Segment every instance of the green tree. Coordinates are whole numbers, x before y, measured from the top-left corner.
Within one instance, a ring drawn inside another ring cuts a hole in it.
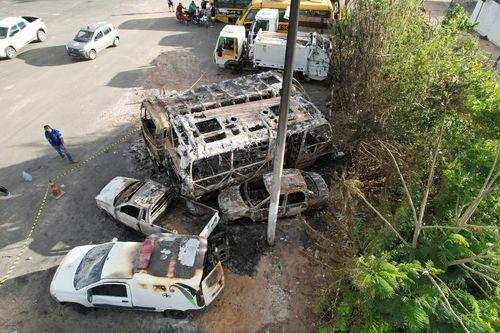
[[[323,300],[316,311],[324,320],[322,331],[363,332],[492,332],[500,330],[498,314],[500,269],[498,265],[500,205],[498,180],[500,96],[497,74],[489,68],[484,54],[468,31],[471,27],[461,6],[453,6],[441,25],[431,24],[420,10],[422,2],[411,0],[378,1],[355,0],[342,19],[331,28],[333,45],[332,68],[333,85],[331,99],[333,123],[342,137],[343,150],[351,150],[353,164],[332,188],[333,209],[325,217],[331,228],[324,234],[319,234],[302,221],[315,237],[321,254],[319,262],[332,271],[332,283],[324,288]]]

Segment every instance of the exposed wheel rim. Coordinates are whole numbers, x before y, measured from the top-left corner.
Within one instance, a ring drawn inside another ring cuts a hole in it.
[[[40,30],[39,32],[38,30],[37,37],[40,42],[42,42],[46,40],[46,36],[45,32],[44,32]]]
[[[8,47],[6,50],[6,53],[7,57],[11,59],[15,57],[16,56],[16,52],[12,47]]]
[[[96,57],[96,52],[94,51],[90,51],[89,54],[89,58],[90,60],[94,60]]]
[[[119,38],[115,38],[114,42],[114,46],[118,46],[120,43],[120,42]]]

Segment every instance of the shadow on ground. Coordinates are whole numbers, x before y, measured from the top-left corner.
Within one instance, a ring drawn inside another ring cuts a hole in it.
[[[56,45],[58,46],[43,47],[22,51],[16,57],[26,62],[27,64],[39,67],[52,66],[59,66],[71,64],[78,62],[66,54],[66,45]]]

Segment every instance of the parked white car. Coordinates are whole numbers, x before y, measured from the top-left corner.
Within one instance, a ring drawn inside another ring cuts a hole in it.
[[[47,28],[44,22],[40,18],[24,16],[22,17],[10,17],[0,20],[0,57],[15,58],[16,56],[23,47],[35,40],[42,42],[46,40]]]
[[[73,249],[64,257],[55,274],[50,286],[50,293],[55,300],[62,303],[68,302],[81,304],[86,307],[102,307],[132,309],[164,312],[195,310],[208,306],[219,294],[224,286],[224,276],[222,267],[214,246],[210,246],[206,237],[198,236],[167,234],[150,235],[144,242],[113,242],[96,245],[79,246]]]
[[[72,41],[67,44],[66,49],[69,56],[91,60],[94,60],[99,52],[110,46],[118,46],[120,43],[120,37],[118,31],[114,26],[114,25],[108,22],[98,22],[80,29]]]

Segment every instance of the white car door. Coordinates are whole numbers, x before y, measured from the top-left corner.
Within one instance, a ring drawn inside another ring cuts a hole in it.
[[[123,283],[105,283],[93,287],[87,290],[87,301],[96,307],[132,307],[132,303],[131,298],[130,289],[128,285]]]
[[[100,51],[106,47],[106,42],[101,28],[100,30],[96,31],[94,35],[94,43],[96,50],[97,51],[99,52]]]
[[[20,21],[17,25],[20,31],[17,36],[22,44],[22,46],[24,46],[28,44],[36,38],[35,36],[36,36],[24,21]]]
[[[105,26],[102,31],[103,31],[105,42],[105,47],[108,47],[112,45],[113,43],[113,34],[111,34],[111,30],[112,31],[110,26]]]
[[[12,26],[11,26],[9,30],[9,35],[8,35],[10,40],[9,43],[11,45],[17,50],[18,50],[24,46],[24,45],[21,38],[20,37],[20,30],[17,24]]]

